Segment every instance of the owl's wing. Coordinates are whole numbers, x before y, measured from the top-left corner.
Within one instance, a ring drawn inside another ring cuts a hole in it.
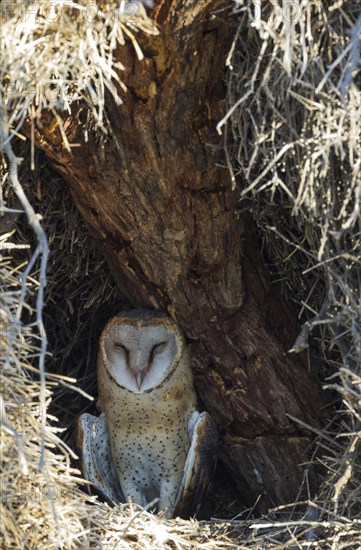
[[[186,460],[182,481],[178,495],[174,513],[174,517],[179,516],[186,519],[192,516],[197,516],[202,510],[204,504],[208,499],[216,465],[218,454],[218,432],[212,417],[206,412],[194,412],[190,420],[188,427],[191,441],[191,445]]]
[[[81,459],[84,478],[91,482],[99,493],[108,501],[118,503],[125,502],[121,489],[116,471],[113,464],[110,449],[110,445],[105,415],[103,413],[98,417],[85,413],[80,416],[77,421],[77,446],[81,453]]]

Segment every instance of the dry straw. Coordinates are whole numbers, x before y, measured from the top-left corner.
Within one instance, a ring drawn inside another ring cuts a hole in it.
[[[319,548],[356,548],[361,546],[359,441],[361,409],[360,224],[361,105],[359,39],[361,20],[358,1],[230,2],[235,24],[235,39],[228,58],[228,114],[218,127],[227,137],[226,159],[235,185],[240,185],[243,198],[239,206],[255,212],[264,241],[264,254],[274,278],[282,281],[285,294],[297,301],[303,328],[292,352],[310,347],[310,357],[324,375],[337,411],[326,431],[314,433],[324,469],[319,494],[303,506],[287,505],[258,520],[197,522],[165,519],[127,504],[115,509],[89,496],[75,467],[72,427],[79,410],[95,408],[86,395],[96,396],[90,357],[94,357],[97,337],[109,315],[124,304],[105,263],[77,213],[61,178],[50,170],[31,144],[15,148],[15,138],[21,140],[21,126],[26,116],[39,117],[45,106],[56,112],[79,100],[88,102],[90,120],[104,136],[108,130],[103,99],[107,88],[118,101],[126,100],[121,81],[116,79],[113,50],[130,39],[140,59],[143,55],[136,41],[137,32],[157,33],[142,4],[134,2],[99,2],[95,14],[86,2],[35,3],[28,0],[21,3],[7,3],[2,15],[0,60],[1,88],[1,140],[6,159],[1,200],[1,294],[0,301],[1,373],[1,546],[7,549],[92,548],[116,549]],[[26,158],[21,166],[14,150]],[[29,225],[18,212],[26,212]]]
[[[239,23],[229,59],[228,95],[229,111],[218,127],[220,132],[226,124],[228,167],[235,182],[241,182],[242,198],[240,208],[250,208],[254,213],[263,237],[265,253],[275,279],[282,281],[285,294],[299,305],[299,316],[303,323],[302,331],[290,352],[295,353],[310,347],[310,356],[328,377],[325,386],[338,409],[328,432],[317,433],[325,474],[312,516],[321,524],[309,525],[313,541],[323,532],[327,539],[319,546],[327,548],[359,547],[361,539],[359,516],[361,499],[359,456],[361,405],[361,297],[360,293],[361,265],[361,101],[360,48],[361,14],[359,1],[251,2],[236,1]]]

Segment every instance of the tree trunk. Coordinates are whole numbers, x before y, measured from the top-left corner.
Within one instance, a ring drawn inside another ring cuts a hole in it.
[[[63,116],[68,142],[82,144],[70,154],[66,151],[55,119],[49,113],[36,133],[37,144],[69,183],[75,203],[101,243],[123,292],[136,307],[166,310],[182,327],[190,341],[197,391],[205,407],[214,417],[221,434],[221,458],[246,502],[252,504],[260,494],[259,510],[295,499],[303,476],[299,463],[305,462],[309,438],[286,414],[292,415],[312,425],[320,426],[323,398],[300,356],[286,354],[297,335],[296,316],[276,285],[271,287],[261,259],[253,222],[248,214],[237,215],[239,194],[232,190],[227,170],[215,166],[219,139],[214,128],[224,112],[224,93],[222,73],[232,34],[226,12],[211,16],[218,9],[229,5],[229,1],[164,0],[156,5],[154,15],[161,28],[160,37],[138,36],[146,59],[138,63],[132,45],[120,48],[119,55],[127,69],[121,76],[129,88],[123,105],[117,107],[111,99],[106,107],[113,131],[104,147],[92,137],[85,143],[79,112]]]

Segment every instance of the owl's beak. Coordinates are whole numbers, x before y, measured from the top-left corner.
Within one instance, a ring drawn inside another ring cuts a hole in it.
[[[129,366],[132,374],[135,380],[137,387],[137,388],[140,392],[142,384],[146,375],[148,371],[148,365],[143,362],[142,357],[133,357],[133,362],[132,359]]]
[[[138,372],[136,375],[136,382],[138,390],[140,391],[143,380],[144,377],[142,372]]]
[[[142,370],[138,370],[135,376],[137,386],[138,390],[140,390],[144,379],[147,371],[146,369]]]

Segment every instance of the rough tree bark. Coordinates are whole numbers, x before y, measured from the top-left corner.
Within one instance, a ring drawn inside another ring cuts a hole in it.
[[[245,500],[252,504],[260,494],[259,509],[295,499],[303,473],[298,465],[307,459],[308,436],[288,417],[287,413],[312,425],[320,425],[322,396],[300,356],[285,354],[298,334],[294,313],[276,285],[270,286],[261,258],[252,220],[248,214],[237,215],[239,194],[232,190],[227,170],[216,167],[215,152],[219,139],[214,128],[224,112],[224,89],[222,85],[222,72],[231,34],[226,11],[213,18],[214,11],[229,5],[229,1],[164,0],[157,3],[153,14],[162,29],[159,37],[138,36],[146,59],[139,63],[131,46],[119,52],[127,69],[121,76],[129,88],[123,105],[117,106],[109,100],[108,113],[114,133],[103,149],[93,136],[85,144],[79,111],[63,117],[69,143],[81,143],[70,155],[63,146],[57,123],[50,113],[44,117],[36,132],[37,145],[45,151],[49,160],[68,181],[75,203],[101,243],[124,293],[136,307],[165,309],[184,328],[192,349],[196,388],[204,405],[214,416],[222,437],[221,458]]]

